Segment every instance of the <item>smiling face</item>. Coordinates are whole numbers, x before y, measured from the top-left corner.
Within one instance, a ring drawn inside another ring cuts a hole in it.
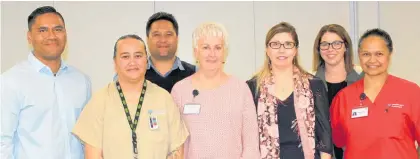
[[[266,47],[267,56],[268,56],[271,62],[272,67],[278,67],[276,68],[287,67],[293,65],[293,60],[297,53],[296,43],[295,42],[291,34],[286,32],[282,32],[284,33],[278,33],[272,38],[271,39]]]
[[[150,31],[147,40],[148,46],[152,57],[157,60],[168,60],[173,59],[176,53],[177,49],[178,41],[178,37],[176,33],[175,29],[173,25],[170,21],[164,20],[159,20],[154,22],[153,22],[150,28]]]
[[[63,52],[66,45],[67,40],[66,31],[63,20],[57,14],[51,13],[48,13],[37,16],[32,25],[30,31],[27,32],[27,39],[29,43],[33,46],[33,51],[36,56],[45,60],[55,60],[60,59],[61,55]]]
[[[116,56],[114,60],[115,70],[118,74],[118,78],[128,81],[135,81],[144,79],[147,67],[147,58],[145,46],[142,41],[132,38],[127,38],[119,41],[117,44]]]
[[[196,48],[194,50],[194,54],[199,63],[199,68],[205,70],[210,70],[221,69],[225,60],[226,50],[225,51],[224,41],[223,37],[215,36],[203,36],[198,39]]]
[[[365,75],[371,76],[375,76],[387,73],[387,71],[391,57],[391,53],[387,46],[386,41],[382,38],[378,36],[373,35],[368,37],[363,40],[360,46],[359,51],[359,56],[360,64],[362,68],[365,73]]]
[[[345,41],[336,34],[337,33],[326,32],[322,37],[319,46],[320,53],[322,58],[325,62],[326,65],[336,66],[337,65],[344,62],[344,57],[346,49],[344,42]]]

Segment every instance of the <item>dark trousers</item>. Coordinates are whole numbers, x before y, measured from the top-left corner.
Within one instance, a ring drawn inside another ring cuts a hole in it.
[[[343,149],[341,148],[339,148],[334,145],[334,153],[335,159],[343,159]]]

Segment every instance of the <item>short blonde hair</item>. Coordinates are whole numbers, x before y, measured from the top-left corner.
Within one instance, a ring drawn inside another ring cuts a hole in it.
[[[225,59],[228,53],[228,34],[226,29],[222,24],[214,22],[207,22],[200,24],[194,31],[192,35],[193,45],[193,49],[196,49],[198,44],[198,40],[203,37],[207,37],[211,36],[216,37],[221,37],[223,40],[223,44],[225,56]]]

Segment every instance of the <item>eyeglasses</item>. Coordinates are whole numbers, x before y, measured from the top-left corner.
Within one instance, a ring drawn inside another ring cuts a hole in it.
[[[330,43],[326,42],[321,42],[319,47],[320,47],[321,50],[328,50],[330,46],[330,44],[332,48],[338,50],[336,49],[341,49],[343,45],[341,45],[345,42],[341,41],[334,41]]]
[[[293,42],[286,42],[283,44],[279,42],[271,42],[267,45],[271,48],[274,49],[280,49],[282,45],[285,49],[290,49],[294,48],[296,44]]]

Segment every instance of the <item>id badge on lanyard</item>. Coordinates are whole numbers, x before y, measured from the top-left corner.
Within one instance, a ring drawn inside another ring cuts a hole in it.
[[[126,116],[131,130],[132,141],[133,151],[133,157],[134,159],[138,159],[137,139],[136,131],[137,125],[139,121],[139,118],[145,95],[145,94],[147,87],[147,82],[148,81],[144,80],[141,95],[140,93],[139,101],[137,105],[137,107],[135,115],[134,120],[132,120],[127,104],[126,100],[120,85],[118,80],[117,82],[116,80],[116,85],[124,110]],[[157,118],[156,121],[157,123]]]

